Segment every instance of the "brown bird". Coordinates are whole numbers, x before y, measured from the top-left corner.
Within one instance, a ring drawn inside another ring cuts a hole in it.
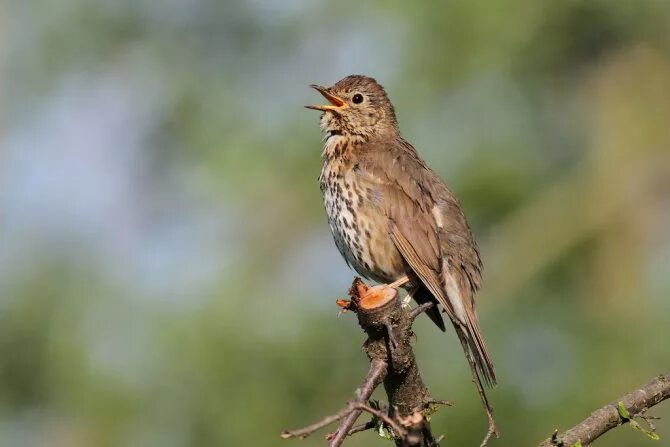
[[[326,136],[323,154],[323,166],[319,180],[324,199],[328,221],[337,247],[347,263],[363,276],[382,283],[402,283],[417,303],[434,302],[435,306],[428,310],[429,317],[443,332],[445,328],[438,303],[451,320],[465,352],[484,403],[489,408],[481,383],[491,386],[496,383],[495,371],[480,329],[473,299],[480,286],[482,264],[476,243],[457,199],[437,174],[426,165],[412,145],[403,138],[399,130],[394,108],[382,86],[369,76],[351,75],[339,81],[331,87],[311,85],[328,100],[328,105],[311,105],[306,107],[323,112],[319,125]]]

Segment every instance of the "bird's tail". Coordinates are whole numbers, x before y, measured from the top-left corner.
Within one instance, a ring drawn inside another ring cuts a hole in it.
[[[468,309],[465,313],[466,317],[465,324],[460,325],[456,325],[456,330],[468,360],[479,381],[488,387],[492,387],[496,385],[497,381],[494,366],[481,332],[476,314]]]
[[[466,324],[455,324],[456,332],[463,348],[464,352],[472,373],[473,381],[476,387],[489,419],[489,425],[495,432],[495,422],[492,416],[493,410],[489,402],[485,389],[487,387],[492,387],[496,385],[496,379],[495,370],[479,327],[476,315],[472,312],[467,312],[468,317]]]

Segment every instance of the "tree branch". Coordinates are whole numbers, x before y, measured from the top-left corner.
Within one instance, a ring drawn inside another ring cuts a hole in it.
[[[670,372],[655,378],[640,388],[625,395],[613,403],[607,405],[593,412],[590,416],[574,427],[560,434],[555,434],[541,443],[539,447],[570,447],[579,442],[584,446],[588,446],[595,440],[611,429],[628,422],[635,417],[640,417],[641,413],[670,397]],[[619,403],[621,403],[630,417],[625,417],[620,414]]]
[[[375,361],[371,363],[368,374],[364,382],[356,391],[356,400],[348,404],[345,408],[334,414],[327,416],[313,424],[300,429],[284,431],[280,436],[285,439],[294,437],[305,438],[314,432],[332,423],[342,419],[344,420],[337,432],[331,436],[331,446],[340,445],[345,436],[338,436],[337,433],[343,432],[349,435],[350,430],[356,420],[362,411],[366,409],[359,407],[366,403],[376,388],[381,382],[386,374],[387,366],[384,362]],[[334,443],[339,441],[339,445]]]
[[[366,379],[356,393],[356,399],[339,412],[304,428],[281,433],[283,438],[298,437],[304,438],[315,431],[338,420],[342,421],[337,431],[327,437],[331,447],[339,447],[347,436],[362,430],[374,428],[379,420],[392,430],[396,445],[400,447],[440,447],[431,432],[430,425],[424,414],[433,401],[420,375],[411,344],[413,334],[411,329],[414,318],[431,306],[421,305],[411,313],[402,308],[398,293],[394,288],[382,285],[369,288],[357,278],[349,291],[352,301],[338,300],[337,304],[343,309],[356,313],[361,327],[368,336],[363,346],[371,365]],[[383,382],[388,399],[388,413],[369,406],[368,401],[375,388]],[[352,428],[363,410],[373,415],[373,422]]]
[[[405,436],[406,432],[403,428],[398,425],[398,423],[386,414],[367,405],[361,403],[357,403],[356,408],[366,411],[375,417],[382,421],[392,429],[396,436],[401,437]]]
[[[384,361],[378,360],[372,361],[368,375],[362,386],[356,391],[357,398],[351,412],[346,417],[341,424],[330,443],[330,447],[336,447],[340,446],[349,433],[354,424],[364,409],[361,406],[365,405],[376,388],[381,382],[386,375],[387,371],[387,365]]]
[[[347,436],[350,436],[357,433],[369,430],[376,428],[376,420],[373,416],[373,418],[367,422],[353,427],[349,432]],[[331,441],[335,434],[334,433],[327,435],[327,440]]]
[[[351,408],[348,406],[337,413],[322,418],[321,420],[302,428],[293,430],[286,430],[282,432],[280,436],[284,439],[296,437],[303,439],[307,437],[316,431],[324,427],[345,417],[351,412]]]
[[[377,428],[381,422],[392,430],[396,447],[439,447],[440,436],[437,440],[433,435],[426,414],[431,404],[451,405],[449,402],[432,399],[421,377],[411,344],[413,322],[416,317],[430,308],[433,304],[423,304],[411,311],[403,310],[397,291],[391,287],[382,285],[369,288],[356,277],[349,292],[352,301],[338,300],[337,304],[345,311],[351,311],[357,314],[359,324],[368,336],[363,348],[371,363],[367,377],[356,391],[356,399],[350,402],[340,411],[304,428],[281,433],[282,438],[298,437],[303,438],[336,421],[342,421],[337,431],[327,436],[331,447],[340,447],[345,438],[361,431]],[[650,436],[656,435],[651,420],[657,419],[644,413],[670,396],[670,373],[657,377],[642,387],[597,410],[576,426],[560,434],[556,431],[552,436],[541,443],[538,447],[572,447],[578,443],[585,447],[611,429],[629,422],[635,428],[642,429],[635,418],[643,419],[651,430],[644,430]],[[368,405],[368,401],[374,391],[382,382],[388,398],[388,413]],[[489,419],[489,428],[482,444],[484,446],[492,435],[497,433],[488,403],[480,388],[480,396],[485,405]],[[364,410],[374,416],[370,422],[353,427],[356,421]]]
[[[429,302],[421,304],[409,312],[409,317],[412,322],[421,314],[434,306],[434,302]]]

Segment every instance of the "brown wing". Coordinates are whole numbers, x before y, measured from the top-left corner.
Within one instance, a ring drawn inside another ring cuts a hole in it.
[[[431,195],[426,191],[428,170],[412,149],[399,144],[392,147],[370,144],[363,149],[358,161],[358,169],[377,189],[380,210],[387,216],[389,235],[407,263],[431,293],[444,308],[452,320],[455,318],[454,310],[446,295],[441,276],[441,246],[438,236],[438,228],[431,212],[434,205]]]
[[[388,219],[388,230],[391,238],[407,263],[449,315],[464,345],[468,359],[476,365],[479,378],[490,384],[495,383],[495,372],[480,330],[474,305],[474,293],[479,289],[481,264],[476,244],[456,198],[434,172],[430,170],[418,156],[414,148],[403,140],[399,139],[392,145],[367,145],[362,152],[359,162],[359,170],[370,178],[379,190],[380,200],[379,206]]]

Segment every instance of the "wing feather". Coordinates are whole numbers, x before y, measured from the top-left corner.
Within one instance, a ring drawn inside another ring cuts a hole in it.
[[[398,228],[392,220],[389,224],[389,229],[392,240],[410,267],[426,287],[446,310],[449,317],[453,319],[454,315],[453,307],[447,298],[444,291],[438,274],[425,263],[421,259],[414,247]]]
[[[481,263],[477,247],[457,199],[435,173],[427,167],[410,144],[399,138],[390,148],[388,144],[368,144],[361,155],[358,166],[359,172],[367,176],[378,192],[380,199],[378,206],[386,216],[389,234],[406,263],[445,310],[451,319],[462,342],[473,371],[477,369],[478,382],[495,383],[495,372],[480,330],[474,304],[474,295],[479,288],[481,273]]]

